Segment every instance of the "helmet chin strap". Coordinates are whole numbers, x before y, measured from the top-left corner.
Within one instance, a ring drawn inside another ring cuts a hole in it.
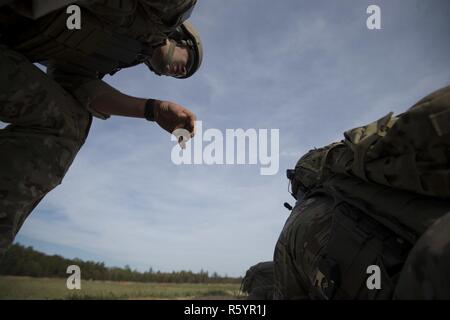
[[[168,50],[168,54],[166,62],[166,66],[170,66],[172,64],[175,51],[176,45],[177,47],[177,42],[173,40],[170,40],[170,45]]]

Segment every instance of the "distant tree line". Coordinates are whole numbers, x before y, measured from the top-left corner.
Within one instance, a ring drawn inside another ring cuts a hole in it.
[[[67,259],[57,255],[48,255],[34,250],[33,247],[28,247],[18,244],[14,244],[0,260],[0,275],[40,277],[57,278],[64,278],[68,277],[66,270],[69,265],[76,265],[80,266],[82,279],[87,280],[116,281],[150,282],[167,283],[238,283],[243,279],[239,278],[224,277],[220,276],[216,273],[210,274],[204,270],[197,273],[190,271],[182,271],[167,273],[155,271],[151,268],[145,272],[140,272],[133,270],[127,265],[123,268],[113,267],[108,267],[102,262],[85,261],[78,259]]]

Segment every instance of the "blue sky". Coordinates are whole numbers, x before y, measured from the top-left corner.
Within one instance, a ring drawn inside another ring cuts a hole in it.
[[[131,95],[176,101],[195,112],[205,128],[280,129],[280,172],[273,176],[260,176],[258,166],[176,166],[169,160],[173,144],[170,136],[154,125],[143,120],[115,118],[105,121],[95,120],[89,138],[62,184],[44,199],[24,225],[16,240],[45,252],[102,261],[109,265],[130,266],[137,269],[210,271],[235,276],[243,275],[249,266],[272,258],[275,243],[289,213],[283,206],[284,201],[291,202],[285,170],[294,166],[298,158],[308,150],[341,139],[344,130],[370,122],[390,112],[402,112],[423,96],[450,83],[450,47],[448,37],[450,33],[450,2],[446,0],[334,1],[314,0],[226,0],[200,0],[191,20],[202,34],[205,50],[204,64],[200,72],[192,78],[184,81],[154,76],[144,66],[125,70],[106,80],[121,91]],[[381,6],[382,30],[369,31],[366,26],[366,9],[371,3]]]

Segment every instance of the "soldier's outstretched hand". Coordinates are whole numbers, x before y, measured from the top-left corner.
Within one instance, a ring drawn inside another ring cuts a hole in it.
[[[180,105],[172,102],[166,101],[160,101],[155,107],[154,111],[155,119],[159,126],[170,133],[172,133],[178,129],[185,129],[191,133],[191,137],[193,137],[195,133],[195,126],[196,116],[191,111]]]

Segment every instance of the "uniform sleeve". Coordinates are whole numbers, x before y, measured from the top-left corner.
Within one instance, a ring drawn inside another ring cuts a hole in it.
[[[91,107],[91,104],[94,99],[99,96],[110,93],[120,93],[119,91],[100,79],[97,73],[77,65],[54,61],[50,61],[47,66],[47,73],[53,80],[59,84],[75,98],[79,103],[96,117],[104,120],[108,119],[110,115],[98,112]]]

